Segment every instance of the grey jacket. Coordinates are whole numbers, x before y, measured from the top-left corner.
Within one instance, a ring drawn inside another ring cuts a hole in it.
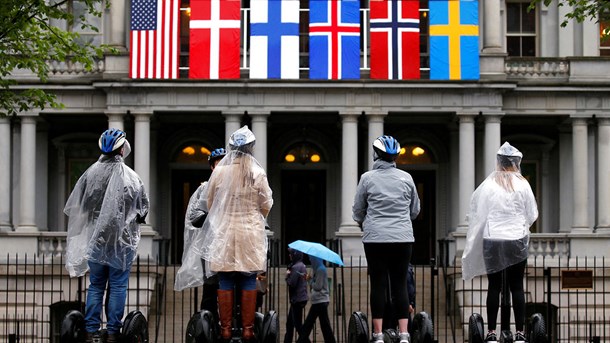
[[[364,232],[362,239],[364,243],[401,243],[414,241],[412,222],[420,212],[420,203],[416,187],[410,174],[397,168],[395,163],[377,159],[373,165],[373,169],[362,175],[358,185],[353,207],[353,219],[360,225]]]
[[[314,259],[311,259],[313,271],[313,277],[310,282],[311,282],[311,304],[328,303],[329,301],[328,276],[326,267],[319,261]]]

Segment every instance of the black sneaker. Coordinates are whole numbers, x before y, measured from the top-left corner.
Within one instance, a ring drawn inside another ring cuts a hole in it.
[[[485,342],[495,342],[497,341],[497,337],[495,332],[488,332],[485,339]]]
[[[515,334],[514,341],[516,343],[526,343],[527,341],[527,340],[522,332],[518,332]]]

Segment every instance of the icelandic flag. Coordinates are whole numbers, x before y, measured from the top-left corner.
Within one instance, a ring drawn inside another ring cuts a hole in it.
[[[375,79],[420,79],[420,73],[419,0],[371,0],[370,5],[370,78]]]
[[[240,77],[240,0],[190,0],[191,16],[189,25],[190,29],[189,78],[216,79],[236,79]]]
[[[251,2],[250,41],[250,78],[267,79],[299,79],[299,0],[256,0]]]
[[[310,16],[309,33],[310,37],[309,48],[310,79],[360,79],[360,18],[359,14],[360,0],[310,0]]]
[[[429,0],[430,16],[430,79],[445,80],[478,80],[480,75],[479,66],[479,38],[478,15],[478,0]]]

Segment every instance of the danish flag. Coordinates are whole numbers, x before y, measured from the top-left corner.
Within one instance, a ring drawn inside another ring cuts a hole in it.
[[[218,79],[234,79],[240,77],[240,0],[191,0],[190,4],[191,10],[190,29],[189,78]]]

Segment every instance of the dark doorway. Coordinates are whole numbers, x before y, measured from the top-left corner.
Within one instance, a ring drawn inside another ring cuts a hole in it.
[[[417,170],[415,171],[408,171],[412,176],[416,185],[420,199],[421,210],[417,218],[413,222],[415,242],[413,249],[411,262],[414,264],[429,264],[431,258],[435,258],[436,236],[436,230],[435,226],[436,212],[435,200],[436,188],[436,171],[430,170]]]
[[[287,263],[287,245],[296,240],[305,240],[324,244],[326,235],[326,202],[325,198],[326,194],[326,170],[282,170],[282,229],[281,227],[282,236],[281,255],[283,263]]]
[[[211,174],[211,170],[189,169],[174,169],[172,172],[171,200],[172,216],[172,226],[171,230],[172,234],[170,242],[170,263],[175,264],[181,263],[183,248],[184,234],[183,236],[185,215],[190,197],[200,185],[204,181],[208,180]]]

